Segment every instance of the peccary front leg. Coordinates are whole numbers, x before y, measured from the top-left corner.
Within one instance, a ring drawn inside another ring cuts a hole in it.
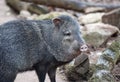
[[[50,69],[49,68],[48,73],[49,77],[51,81],[52,82],[56,82],[56,69],[58,68],[55,67]]]
[[[14,82],[14,81],[16,77],[17,73],[14,69],[15,68],[12,69],[5,66],[6,67],[0,67],[0,82]]]
[[[13,74],[15,75],[11,74],[4,75],[0,74],[0,82],[14,82],[14,80],[16,76],[17,75]]]
[[[41,65],[37,66],[36,65],[35,69],[38,76],[39,82],[44,82],[46,76],[47,70],[48,69],[44,66],[39,66]]]

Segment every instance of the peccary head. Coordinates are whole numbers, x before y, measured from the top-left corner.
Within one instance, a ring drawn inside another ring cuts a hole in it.
[[[78,22],[73,18],[69,16],[63,15],[60,16],[56,18],[52,19],[53,29],[51,29],[50,28],[48,33],[47,36],[47,42],[49,46],[49,48],[52,48],[48,50],[53,53],[54,57],[59,61],[65,62],[70,61],[81,53],[81,51],[86,51],[87,49],[87,45],[86,47],[85,42],[81,36],[80,32],[79,28],[80,30],[80,26]],[[51,30],[51,34],[50,31],[50,30]]]

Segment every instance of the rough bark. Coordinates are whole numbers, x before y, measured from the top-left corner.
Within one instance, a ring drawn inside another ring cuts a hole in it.
[[[89,60],[87,54],[82,54],[80,55],[76,58],[70,63],[64,66],[64,71],[66,76],[70,82],[82,82],[88,79],[91,75],[89,72]]]
[[[120,29],[120,8],[113,10],[109,12],[104,15],[103,14],[102,21],[104,23],[110,24],[116,26]]]

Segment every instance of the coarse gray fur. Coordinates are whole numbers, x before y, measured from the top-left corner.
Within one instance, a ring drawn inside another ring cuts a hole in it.
[[[18,20],[9,22],[4,24],[0,26],[0,82],[14,82],[14,80],[18,72],[21,72],[34,69],[36,72],[38,76],[39,80],[39,82],[44,82],[46,73],[48,73],[49,76],[51,80],[51,82],[56,82],[55,80],[55,76],[56,68],[59,66],[69,62],[78,55],[80,54],[80,47],[83,43],[84,45],[84,41],[80,35],[79,29],[79,25],[80,26],[77,21],[70,17],[71,16],[62,15],[55,19],[49,20],[41,20],[37,21],[33,20]],[[56,21],[53,21],[57,19],[57,23]]]

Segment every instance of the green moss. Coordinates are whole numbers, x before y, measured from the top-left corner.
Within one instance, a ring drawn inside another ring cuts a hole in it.
[[[114,78],[112,74],[110,74],[112,69],[115,65],[116,61],[120,58],[120,39],[115,40],[111,45],[110,45],[108,49],[106,49],[100,57],[96,65],[93,65],[96,67],[96,70],[94,70],[93,76],[92,76],[88,82],[115,82]],[[91,69],[95,69],[95,68],[93,68]]]
[[[38,17],[34,19],[39,20],[43,20],[48,19],[52,19],[59,16],[60,15],[66,15],[73,16],[71,14],[64,12],[49,12],[51,13],[41,15]]]
[[[92,32],[94,33],[87,34],[83,36],[83,37],[87,43],[92,45],[96,47],[98,47],[105,41],[107,37],[100,34],[96,32]]]
[[[120,54],[120,39],[116,39],[118,40],[115,40],[109,48],[111,50],[117,54]]]

